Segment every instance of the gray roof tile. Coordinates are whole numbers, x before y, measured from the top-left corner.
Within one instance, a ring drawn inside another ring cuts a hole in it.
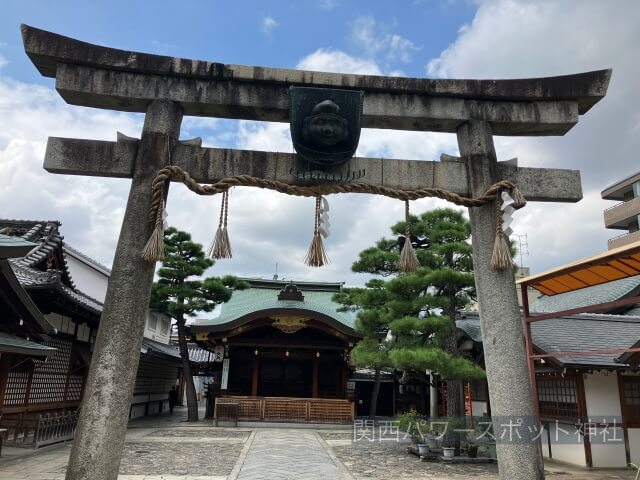
[[[142,343],[142,347],[148,351],[159,353],[173,358],[180,359],[180,354],[176,346],[168,344],[166,344],[144,337]]]
[[[530,309],[531,313],[549,313],[604,303],[614,301],[640,290],[640,275],[626,278],[606,283],[552,296],[543,296],[531,305]]]
[[[582,314],[536,322],[532,323],[532,331],[533,343],[535,347],[545,353],[588,351],[611,349],[631,348],[640,338],[640,317],[624,315]],[[621,367],[620,363],[616,361],[620,354],[609,354],[572,357],[561,357],[557,359],[562,365],[614,367]],[[456,325],[475,341],[481,341],[480,326],[478,314],[474,312],[465,313],[465,318],[456,321]]]
[[[64,245],[62,236],[59,231],[61,223],[57,221],[36,221],[0,219],[0,226],[8,228],[10,233],[13,237],[37,244],[26,256],[9,260],[12,268],[21,285],[27,290],[35,288],[52,288],[68,299],[96,315],[100,315],[102,311],[102,303],[77,289],[70,274],[63,249]],[[52,253],[60,259],[62,269],[43,268],[43,264]]]

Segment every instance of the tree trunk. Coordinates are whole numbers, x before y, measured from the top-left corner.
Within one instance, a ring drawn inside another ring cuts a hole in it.
[[[376,415],[377,409],[377,405],[380,387],[381,382],[380,375],[380,369],[376,367],[374,377],[374,385],[372,391],[371,399],[370,404],[369,418],[374,419]]]
[[[462,384],[461,380],[448,379],[446,391],[446,412],[448,419],[448,427],[443,439],[443,446],[454,447],[456,456],[460,456],[460,437],[459,433],[453,430],[460,429],[466,428],[460,424],[462,419],[464,419],[464,413],[462,410],[462,399],[460,393]],[[457,334],[455,324],[455,311],[451,311],[449,316],[452,322],[452,326],[447,332],[445,340],[445,351],[452,356],[458,356],[457,339]]]
[[[186,391],[188,415],[187,421],[191,422],[195,422],[199,420],[198,415],[198,407],[195,386],[194,384],[190,366],[185,331],[185,319],[180,316],[180,318],[176,318],[178,333],[180,354],[182,362]]]

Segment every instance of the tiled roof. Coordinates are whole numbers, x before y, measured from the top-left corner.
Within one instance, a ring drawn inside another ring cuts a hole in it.
[[[205,363],[209,362],[213,360],[213,352],[199,347],[193,344],[188,344],[188,350],[189,358],[190,362],[197,363]]]
[[[543,296],[531,305],[530,309],[531,313],[549,313],[614,301],[631,294],[636,294],[640,289],[640,275],[639,275],[588,287],[573,291],[551,296]]]
[[[59,233],[60,221],[43,221],[9,220],[0,219],[0,227],[8,229],[11,236],[35,243],[37,247],[33,249],[24,257],[10,260],[11,266],[24,289],[50,288],[55,290],[74,303],[99,316],[102,311],[102,303],[77,289],[70,274],[63,249],[64,245],[63,241],[64,237]],[[58,259],[60,269],[48,268],[47,261],[52,256]]]
[[[20,237],[14,237],[2,234],[0,234],[0,258],[12,258],[21,257],[28,254],[33,248],[38,246],[34,243],[26,240]]]
[[[43,345],[9,334],[0,332],[0,352],[5,353],[14,353],[38,357],[46,357],[56,351],[55,348]]]
[[[70,288],[61,281],[61,271],[53,269],[45,271],[38,270],[24,265],[18,260],[10,259],[9,261],[14,272],[19,280],[21,285],[27,290],[41,288],[50,288],[55,290],[75,303],[84,307],[88,310],[97,315],[101,315],[103,304],[97,300],[76,289]]]
[[[0,259],[0,287],[4,296],[9,296],[12,300],[7,307],[15,316],[21,320],[21,325],[20,332],[32,337],[36,337],[42,339],[46,339],[47,334],[53,331],[54,327],[50,324],[21,284],[14,271],[9,259]],[[4,322],[11,316],[9,311],[3,311]],[[4,328],[3,330],[14,333],[11,328]]]
[[[296,284],[304,296],[304,301],[284,300],[278,300],[278,292],[286,282],[282,282],[277,288],[270,287],[266,288],[257,286],[244,290],[239,290],[234,292],[230,301],[221,305],[220,315],[216,318],[195,320],[194,326],[202,326],[223,325],[238,319],[253,312],[270,309],[302,309],[323,314],[332,318],[349,328],[354,329],[355,314],[348,312],[339,312],[340,305],[332,300],[332,296],[336,293],[336,290],[328,291],[313,291],[305,290],[304,284]]]
[[[464,331],[473,341],[478,343],[482,343],[482,338],[480,325],[479,318],[477,313],[471,313],[468,318],[464,318],[456,320],[456,327]]]
[[[624,315],[582,314],[573,316],[552,319],[532,323],[532,336],[534,347],[545,353],[604,350],[609,349],[631,348],[640,338],[640,317]],[[616,361],[618,354],[563,357],[556,359],[563,365],[606,367],[621,367],[620,363]],[[456,321],[456,325],[475,341],[481,341],[479,317],[477,313],[467,312],[464,318]]]
[[[172,358],[181,359],[178,345],[173,343],[166,344],[144,337],[142,344],[142,351],[146,353],[149,351],[172,357]],[[208,350],[201,348],[194,344],[188,343],[189,360],[193,363],[206,363],[212,360],[212,353]]]
[[[630,309],[624,313],[625,315],[640,316],[640,305],[636,304]]]
[[[174,345],[166,344],[144,337],[142,343],[142,352],[145,353],[150,353],[148,352],[156,353],[178,359],[179,360],[181,358],[178,350]]]
[[[620,363],[627,364],[631,362],[632,358],[636,358],[634,365],[637,364],[640,359],[640,352],[627,352],[623,354],[616,360]],[[639,340],[631,347],[634,348],[640,348],[640,340]]]

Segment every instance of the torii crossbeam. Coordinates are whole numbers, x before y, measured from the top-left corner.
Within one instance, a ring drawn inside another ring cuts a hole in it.
[[[116,480],[118,472],[154,269],[142,260],[142,250],[152,230],[147,222],[152,178],[170,161],[188,171],[199,182],[210,183],[229,176],[244,173],[294,184],[300,180],[288,174],[296,159],[290,154],[216,149],[178,142],[182,116],[189,115],[283,122],[289,121],[288,88],[293,85],[363,90],[364,96],[362,127],[457,133],[461,158],[445,157],[439,163],[405,160],[353,159],[355,169],[366,169],[366,181],[404,189],[437,187],[476,197],[501,178],[514,181],[528,200],[574,202],[581,198],[579,171],[521,168],[513,162],[497,162],[492,135],[529,136],[564,135],[607,91],[611,70],[604,70],[560,77],[512,80],[439,80],[338,74],[220,64],[118,50],[94,45],[22,25],[25,51],[42,75],[55,78],[57,91],[69,104],[146,113],[141,140],[120,137],[117,142],[49,138],[44,168],[54,173],[125,177],[133,180],[118,243],[79,422],[67,472],[67,480]],[[490,266],[496,222],[494,205],[470,209],[474,265],[492,413],[498,417],[531,417],[535,416],[523,342],[523,331],[512,271],[495,271]],[[545,478],[536,443],[498,443],[499,474],[502,480],[537,480]]]

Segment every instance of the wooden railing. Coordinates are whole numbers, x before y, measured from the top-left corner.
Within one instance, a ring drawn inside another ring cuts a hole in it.
[[[7,429],[7,434],[5,440],[5,445],[36,448],[55,443],[72,440],[76,429],[78,418],[78,411],[68,411],[70,412],[51,413],[28,416],[16,416],[12,418],[3,417],[2,422],[2,427]]]
[[[353,421],[355,411],[353,402],[341,399],[298,398],[286,397],[260,397],[240,396],[216,397],[214,415],[217,419],[219,414],[223,415],[224,405],[232,404],[237,405],[237,419],[242,420],[267,421],[309,422],[316,423],[347,423]]]

